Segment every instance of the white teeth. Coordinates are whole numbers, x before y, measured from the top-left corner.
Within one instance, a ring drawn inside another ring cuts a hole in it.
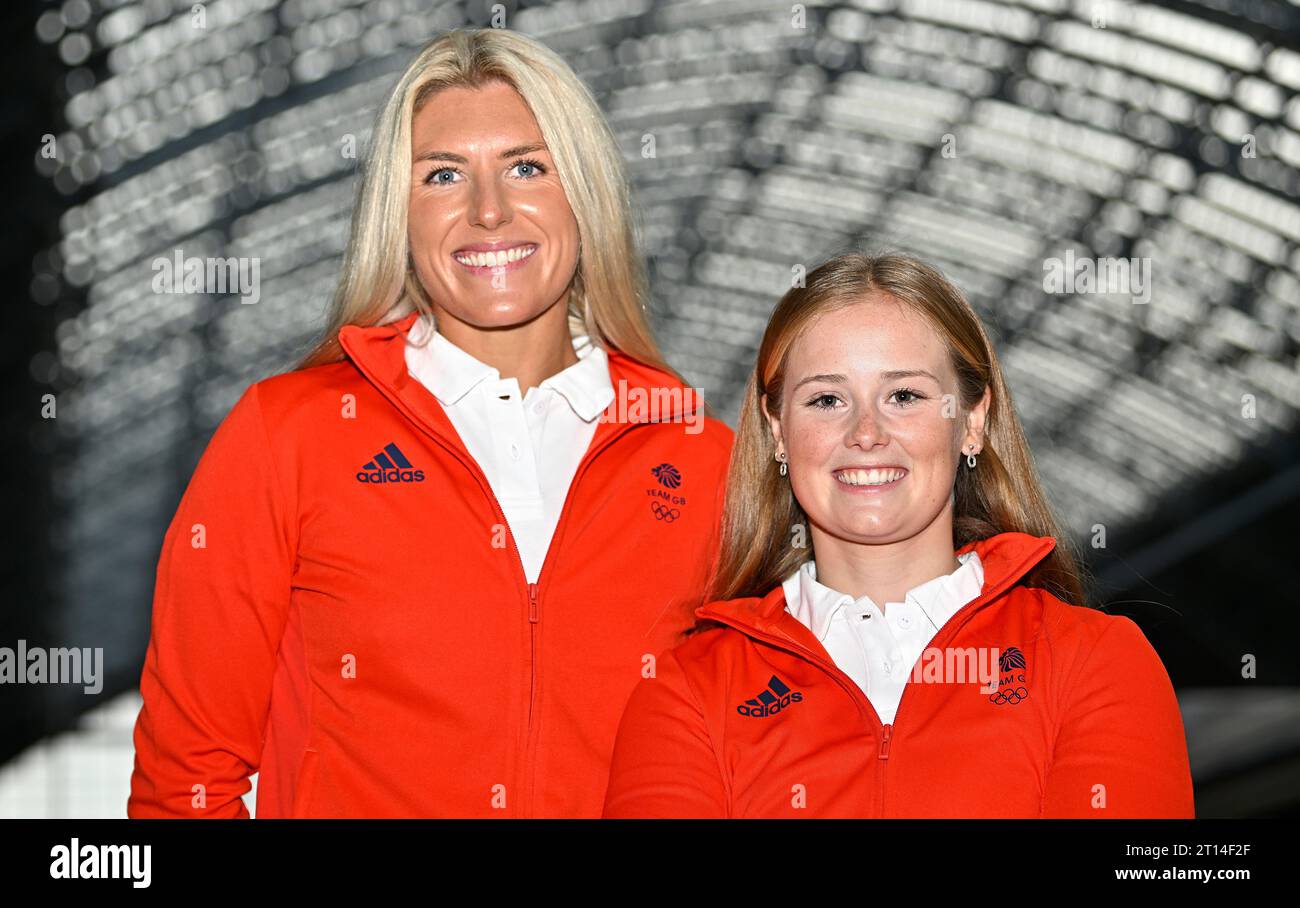
[[[842,483],[857,486],[870,485],[882,485],[899,479],[906,474],[906,470],[890,469],[872,469],[868,470],[845,470],[835,473],[836,479]]]
[[[526,257],[536,251],[537,245],[514,246],[509,249],[477,253],[465,253],[453,254],[455,259],[463,264],[480,267],[498,267]]]

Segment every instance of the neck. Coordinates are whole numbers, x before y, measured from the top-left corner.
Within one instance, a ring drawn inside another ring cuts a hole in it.
[[[434,313],[438,332],[453,344],[485,364],[497,369],[502,379],[515,378],[523,395],[549,377],[578,362],[569,329],[566,306],[555,304],[540,315],[525,323],[506,327],[481,328],[460,320],[435,304]]]
[[[952,546],[952,514],[950,505],[921,532],[907,539],[885,544],[867,544],[847,541],[825,533],[814,525],[810,530],[816,555],[817,581],[831,589],[850,595],[855,599],[867,596],[882,610],[888,602],[903,602],[908,591],[934,578],[952,573],[961,566]]]

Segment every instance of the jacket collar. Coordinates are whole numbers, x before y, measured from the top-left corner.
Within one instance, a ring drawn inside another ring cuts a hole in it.
[[[1057,542],[1053,537],[1039,537],[1019,532],[1006,532],[966,544],[956,551],[956,556],[972,551],[977,553],[983,567],[984,581],[980,595],[961,610],[978,608],[993,601],[1018,581],[1053,550]],[[776,634],[815,645],[816,637],[787,610],[783,587],[779,584],[764,596],[715,601],[699,607],[695,613],[698,617],[720,621],[743,631],[751,630],[759,633]]]
[[[407,334],[420,316],[416,311],[395,320],[370,326],[346,325],[339,331],[339,342],[346,355],[361,372],[398,407],[432,431],[468,459],[472,460],[436,397],[408,372],[405,354]],[[613,401],[601,412],[590,450],[595,450],[608,437],[636,424],[685,420],[703,407],[703,401],[694,391],[663,370],[611,349],[606,351],[611,383],[616,392]],[[649,409],[628,404],[628,400],[651,399],[659,401],[657,408]]]
[[[409,371],[427,387],[444,407],[452,406],[483,381],[500,381],[500,372],[454,344],[438,331],[428,318],[417,318],[408,333],[409,343],[405,351]],[[610,404],[615,394],[610,378],[608,358],[604,350],[584,336],[574,336],[572,340],[578,362],[543,380],[539,387],[552,389],[561,395],[582,420],[590,422],[600,415]]]
[[[826,586],[818,579],[815,560],[808,559],[781,584],[789,611],[824,643],[832,622],[841,609],[866,606],[881,607],[867,596],[857,599]],[[905,599],[916,606],[937,631],[961,607],[980,596],[983,586],[983,567],[976,552],[969,548],[956,558],[962,563],[950,574],[937,576],[914,587],[905,594]]]

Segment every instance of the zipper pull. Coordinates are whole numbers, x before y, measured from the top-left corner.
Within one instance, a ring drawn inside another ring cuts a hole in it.
[[[530,600],[529,619],[530,623],[537,623],[539,619],[537,599],[537,583],[529,583],[529,592]]]
[[[887,724],[883,726],[881,746],[879,753],[879,759],[884,760],[888,759],[889,753],[889,748],[892,732],[892,724]]]

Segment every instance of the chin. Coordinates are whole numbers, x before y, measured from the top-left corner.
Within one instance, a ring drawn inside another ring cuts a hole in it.
[[[844,538],[864,544],[883,544],[897,541],[905,536],[900,534],[896,528],[874,527],[870,528],[856,528],[846,533]]]
[[[812,521],[825,532],[834,537],[843,541],[861,544],[877,544],[894,541],[900,529],[896,522],[866,522],[860,519],[854,520],[833,519],[829,521]]]
[[[516,326],[529,322],[543,313],[547,307],[538,305],[517,305],[495,301],[482,308],[459,316],[462,320],[479,328],[502,328]]]

